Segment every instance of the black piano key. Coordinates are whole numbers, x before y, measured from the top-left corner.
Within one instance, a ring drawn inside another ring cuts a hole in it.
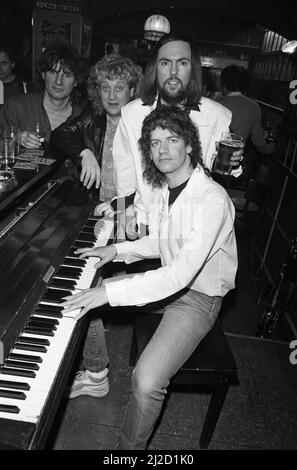
[[[39,327],[25,327],[23,331],[25,333],[30,334],[34,334],[42,336],[50,336],[50,337],[54,336],[54,334],[51,330]]]
[[[70,266],[61,266],[60,270],[57,272],[60,272],[72,274],[82,274],[83,270],[84,269],[80,267]],[[58,276],[58,273],[57,274]]]
[[[27,337],[23,336],[25,337],[19,337],[18,340],[19,343],[25,343],[38,345],[43,346],[48,346],[50,345],[50,341],[48,339],[42,338]]]
[[[15,391],[11,390],[6,390],[0,389],[0,397],[10,398],[20,400],[24,400],[26,399],[26,395],[22,392]]]
[[[52,279],[50,287],[59,287],[63,289],[72,290],[74,289],[76,285],[76,281],[74,280],[65,279],[53,278],[53,281]]]
[[[69,290],[63,289],[57,289],[53,287],[50,286],[45,293],[46,295],[48,294],[55,297],[60,298],[67,295],[71,295],[73,293]]]
[[[38,319],[31,317],[31,318],[29,321],[26,326],[29,327],[37,327],[51,329],[49,330],[53,331],[57,330],[57,326],[53,323],[49,321],[47,322],[43,322]]]
[[[95,242],[96,240],[96,238],[94,234],[92,234],[84,232],[80,232],[78,236],[76,241],[80,241]]]
[[[61,312],[62,308],[63,307],[50,305],[44,304],[42,304],[42,300],[39,305],[37,307],[38,311],[40,308],[42,311],[59,312],[57,313]]]
[[[67,279],[74,280],[79,280],[81,276],[81,273],[78,273],[74,271],[70,272],[69,271],[65,271],[62,267],[56,275],[57,278]]]
[[[46,326],[50,326],[54,329],[56,329],[56,325],[59,325],[59,320],[51,318],[43,317],[39,317],[34,314],[33,314],[30,319],[28,324],[31,324],[32,321],[35,324],[39,323],[38,324]]]
[[[20,410],[17,406],[8,405],[0,403],[0,412],[4,412],[17,414],[21,411]]]
[[[92,217],[94,218],[89,218],[86,222],[84,226],[85,227],[93,227],[95,226],[99,219],[100,218]]]
[[[14,347],[15,349],[20,350],[24,350],[33,352],[46,353],[47,353],[47,348],[44,346],[37,345],[31,344],[22,344],[16,343]]]
[[[24,362],[15,360],[11,360],[9,359],[5,361],[4,366],[7,367],[15,367],[20,369],[39,370],[39,366],[35,363],[31,362]]]
[[[5,367],[6,366],[2,366],[0,367],[0,371],[2,374],[11,375],[21,376],[25,377],[34,378],[36,377],[36,375],[34,371],[21,369]]]
[[[63,261],[62,265],[65,266],[74,266],[83,268],[86,264],[86,260],[78,258],[77,259],[73,258],[66,257]]]
[[[57,311],[53,311],[49,309],[45,309],[42,307],[48,307],[45,305],[40,305],[34,312],[34,314],[41,315],[39,316],[47,317],[62,318],[63,316],[61,312],[64,309],[61,307],[58,308],[61,310]]]
[[[73,247],[72,246],[67,254],[67,257],[70,258],[77,259],[78,257],[78,255],[76,253],[77,248]]]
[[[94,244],[90,242],[86,241],[75,241],[73,245],[74,247],[79,248],[92,248]]]
[[[42,363],[43,361],[43,360],[40,356],[32,355],[28,355],[15,353],[11,353],[8,355],[8,359],[19,360],[25,361],[38,363]]]
[[[0,387],[7,388],[12,388],[16,389],[29,391],[31,387],[30,386],[30,385],[24,382],[17,382],[6,380],[0,380]]]
[[[94,225],[90,226],[86,226],[86,225],[82,228],[84,229],[80,232],[83,233],[88,233],[93,234],[95,238],[96,238],[94,234]]]

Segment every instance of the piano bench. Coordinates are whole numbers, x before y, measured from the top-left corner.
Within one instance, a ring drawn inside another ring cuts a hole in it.
[[[191,356],[172,379],[169,387],[173,389],[175,385],[186,387],[203,387],[212,390],[212,395],[205,418],[199,441],[200,448],[207,448],[209,444],[229,389],[230,384],[238,383],[237,374],[237,367],[232,353],[221,326],[220,321],[216,321],[213,327],[197,347]],[[137,359],[141,354],[150,340],[162,317],[162,314],[157,313],[136,313],[132,340],[130,352],[130,365],[135,365]]]

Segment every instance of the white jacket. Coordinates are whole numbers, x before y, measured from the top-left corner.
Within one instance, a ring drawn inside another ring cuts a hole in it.
[[[154,196],[155,191],[142,177],[143,170],[141,160],[141,153],[138,146],[138,141],[141,135],[141,131],[144,118],[156,107],[157,101],[151,106],[143,105],[141,100],[137,99],[129,103],[121,109],[122,117],[117,128],[113,144],[113,163],[115,175],[115,179],[116,191],[118,196],[126,196],[136,191],[136,195],[134,204],[138,213],[140,222],[147,223],[145,213],[148,214],[149,210],[149,206]],[[202,150],[202,158],[206,166],[211,169],[213,162],[213,157],[216,150],[215,146],[215,142],[220,140],[221,133],[229,131],[229,126],[232,114],[229,110],[218,103],[203,96],[199,105],[200,111],[190,111],[190,117],[198,129]]]
[[[210,296],[224,296],[230,289],[234,288],[235,276],[237,268],[237,253],[236,242],[233,224],[235,211],[231,200],[224,189],[205,174],[201,167],[197,167],[192,174],[187,185],[169,209],[168,204],[169,191],[167,185],[157,193],[151,208],[149,223],[151,233],[147,237],[131,242],[119,243],[115,245],[118,254],[115,260],[130,263],[147,258],[161,258],[162,267],[130,278],[111,282],[106,284],[106,290],[109,302],[111,306],[140,305],[166,298],[187,287]]]

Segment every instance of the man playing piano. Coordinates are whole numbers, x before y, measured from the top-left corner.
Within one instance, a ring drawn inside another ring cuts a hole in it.
[[[132,394],[121,431],[118,449],[145,449],[155,424],[160,414],[170,379],[186,361],[215,322],[224,296],[234,285],[237,263],[237,254],[234,230],[234,207],[225,190],[211,179],[201,157],[201,147],[197,129],[187,114],[179,108],[160,106],[145,118],[139,142],[144,162],[144,178],[157,190],[149,212],[150,234],[136,241],[120,243],[102,248],[76,250],[80,257],[96,256],[100,258],[97,268],[113,260],[119,260],[131,263],[147,258],[161,258],[162,267],[129,278],[111,282],[102,287],[88,289],[72,297],[67,297],[61,305],[67,310],[82,309],[76,319],[80,318],[90,310],[108,303],[112,306],[142,305],[162,300],[164,310],[162,319],[153,337],[141,355],[132,375]]]

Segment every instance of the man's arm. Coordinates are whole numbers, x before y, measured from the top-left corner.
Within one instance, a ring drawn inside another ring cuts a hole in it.
[[[51,133],[50,142],[51,148],[54,152],[57,157],[62,155],[73,160],[77,162],[82,151],[88,148],[84,140],[84,129],[92,117],[87,113],[83,113],[71,121],[61,125],[57,128]]]
[[[231,235],[233,228],[233,220],[230,209],[223,200],[208,204],[205,208],[198,207],[194,212],[195,221],[193,222],[191,231],[186,235],[180,250],[171,263],[156,270],[146,272],[131,279],[125,279],[120,281],[116,281],[106,285],[106,290],[109,302],[111,306],[140,305],[160,300],[170,296],[188,286],[197,275],[207,261],[214,253],[220,249],[226,239]],[[128,243],[132,244],[130,246],[136,249],[141,246],[141,242],[145,243],[146,238],[132,242],[125,242],[122,249],[127,253],[125,259],[126,261],[128,256],[134,255],[130,248],[128,255]],[[122,258],[121,249],[119,245],[119,257]]]

